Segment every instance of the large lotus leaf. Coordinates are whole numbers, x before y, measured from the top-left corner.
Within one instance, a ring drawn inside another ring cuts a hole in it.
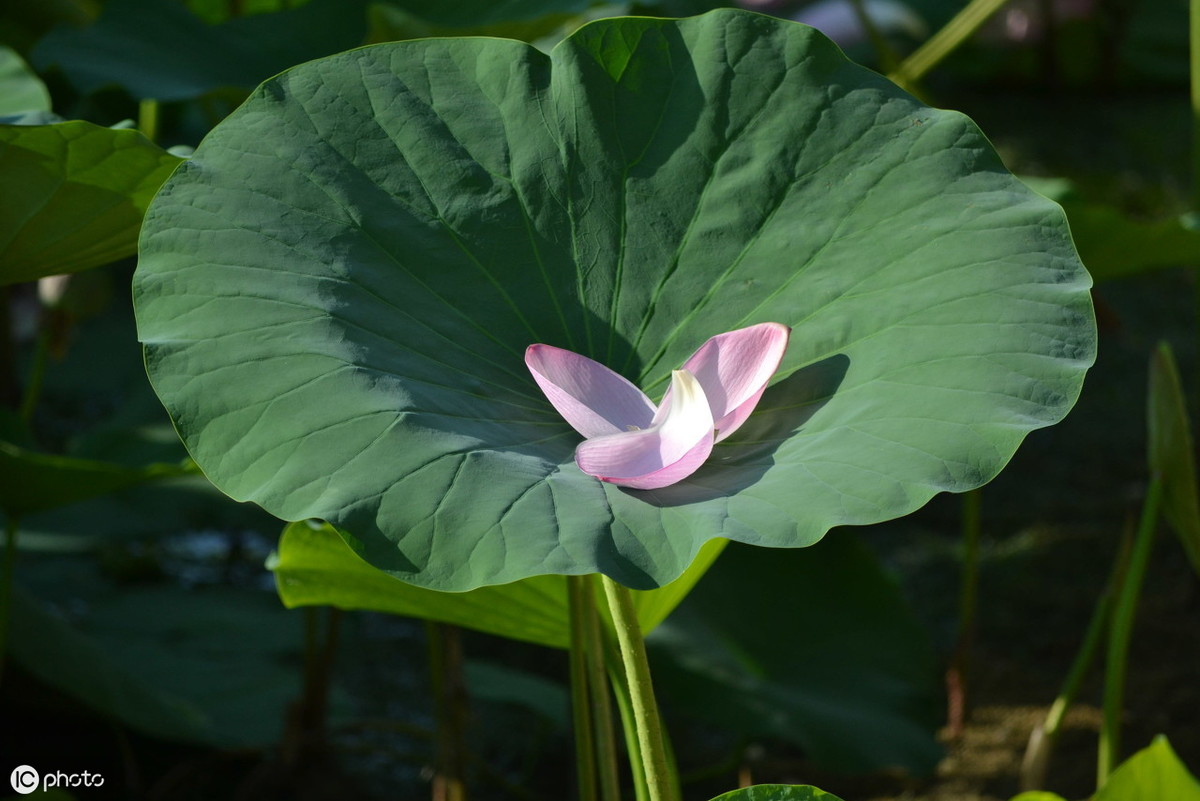
[[[157,0],[109,0],[95,24],[82,28],[61,26],[46,36],[33,51],[34,64],[40,67],[59,66],[77,88],[86,93],[116,84],[139,99],[176,100],[190,99],[222,87],[250,87],[290,66],[360,44],[366,31],[365,0],[312,0],[293,10],[235,18],[210,26],[182,3]]]
[[[0,125],[0,285],[32,280],[49,275],[76,272],[134,254],[142,218],[151,198],[181,159],[160,149],[137,131],[106,128],[79,120],[46,125]]]
[[[497,39],[432,39],[368,47],[298,67],[268,82],[210,134],[154,201],[143,233],[134,297],[149,374],[193,456],[218,487],[288,520],[328,519],[371,564],[421,586],[456,591],[543,574],[603,572],[635,588],[659,587],[681,573],[707,539],[723,537],[772,546],[810,545],[834,525],[871,523],[911,512],[937,492],[975,488],[997,474],[1029,430],[1054,423],[1072,406],[1095,347],[1088,278],[1072,247],[1060,208],[1009,176],[980,132],[962,115],[928,108],[857,64],[808,26],[726,9],[688,20],[610,19],[587,24],[547,56],[526,44]],[[588,477],[572,461],[578,438],[540,393],[521,361],[530,342],[564,346],[605,362],[655,396],[689,354],[713,334],[770,319],[794,326],[790,350],[756,413],[691,478],[658,491],[625,490]]]
[[[369,565],[356,555],[331,527],[303,521],[286,526],[269,566],[275,575],[279,595],[286,606],[330,605],[345,609],[362,609],[450,623],[500,636],[558,648],[569,648],[570,638],[568,597],[565,577],[552,575],[536,576],[509,584],[483,587],[465,593],[445,593],[411,585]],[[683,599],[719,555],[726,541],[711,541],[680,578],[658,589],[631,593],[643,633],[651,632]],[[607,609],[601,601],[598,608]]]

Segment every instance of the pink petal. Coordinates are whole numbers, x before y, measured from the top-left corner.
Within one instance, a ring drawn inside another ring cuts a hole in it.
[[[657,408],[651,400],[628,380],[596,361],[571,351],[543,344],[532,344],[526,350],[525,361],[535,380],[553,406],[576,431],[588,438],[627,432],[631,427],[646,429],[651,425]]]
[[[576,461],[581,470],[604,481],[637,489],[653,489],[673,484],[694,472],[710,454],[714,440],[714,425],[709,403],[699,382],[687,370],[677,370],[672,375],[669,408],[665,406],[660,420],[647,429],[630,431],[588,439],[579,445],[576,451]]]
[[[713,336],[684,363],[683,368],[696,376],[708,398],[718,432],[715,441],[719,442],[738,428],[755,408],[770,379],[778,368],[788,344],[790,327],[777,323],[763,323]]]

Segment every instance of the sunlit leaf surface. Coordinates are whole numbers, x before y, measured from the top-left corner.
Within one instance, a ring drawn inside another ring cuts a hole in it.
[[[978,487],[999,472],[1029,430],[1057,422],[1073,404],[1095,347],[1088,279],[1072,247],[1061,210],[1010,176],[975,126],[959,114],[927,108],[846,57],[811,28],[746,12],[720,11],[687,20],[613,19],[587,24],[547,56],[525,44],[497,39],[431,39],[367,47],[304,65],[269,81],[207,138],[156,199],[144,229],[134,295],[151,378],[196,461],[222,490],[289,520],[329,519],[368,562],[405,580],[441,590],[462,590],[544,574],[604,572],[637,589],[658,586],[681,574],[705,541],[718,536],[771,546],[811,545],[833,525],[871,523],[909,513],[937,493]],[[541,342],[581,352],[614,368],[656,398],[685,357],[714,334],[766,320],[794,326],[790,350],[758,410],[690,479],[658,491],[622,490],[585,475],[573,464],[576,435],[546,402],[521,362],[527,344]]]
[[[1136,753],[1114,771],[1096,794],[1094,801],[1158,801],[1165,798],[1174,801],[1200,801],[1200,784],[1175,753],[1165,736],[1159,736],[1147,747]]]

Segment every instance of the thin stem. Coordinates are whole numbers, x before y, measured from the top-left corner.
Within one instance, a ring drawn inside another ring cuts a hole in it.
[[[21,394],[18,386],[16,362],[16,348],[12,331],[11,308],[11,288],[6,286],[0,286],[0,405],[13,409],[18,409],[21,401]]]
[[[16,557],[17,539],[19,521],[16,516],[11,514],[6,517],[3,561],[2,568],[2,582],[0,582],[0,677],[2,677],[8,642],[8,635],[11,610],[14,566]]]
[[[326,616],[326,624],[325,641],[321,654],[319,680],[319,708],[321,712],[321,725],[323,730],[327,721],[328,700],[336,657],[340,632],[340,626],[344,611],[335,607],[329,607]]]
[[[585,576],[583,599],[585,633],[587,642],[586,650],[588,681],[591,696],[592,720],[602,801],[619,801],[620,793],[615,736],[612,714],[612,707],[605,680],[604,643],[596,602],[594,584],[591,576]]]
[[[324,748],[326,741],[329,691],[337,645],[341,610],[333,608],[306,607],[304,611],[305,627],[305,654],[301,696],[291,709],[281,748],[285,762],[292,765],[299,764],[309,755]],[[322,615],[325,611],[325,627],[322,633]]]
[[[584,576],[567,576],[570,634],[570,651],[569,655],[571,698],[575,741],[578,793],[579,801],[597,801],[596,786],[597,779],[591,715],[588,669],[586,617],[583,597],[591,592]]]
[[[641,753],[650,801],[679,801],[674,792],[668,772],[668,762],[664,745],[661,722],[654,695],[644,642],[630,590],[604,575],[602,582],[613,621],[628,684],[638,742],[638,749]]]
[[[851,6],[859,22],[875,50],[879,60],[880,71],[885,73],[894,70],[900,62],[897,52],[889,43],[869,14],[866,4],[866,0],[851,0]]]
[[[432,786],[432,798],[436,801],[465,801],[465,713],[466,695],[460,630],[455,626],[427,621],[426,627],[429,646],[429,657],[437,722],[437,765]]]
[[[30,423],[40,395],[48,356],[50,335],[44,326],[39,332],[36,341],[29,378],[26,385],[19,412],[22,419],[26,424]]]
[[[1120,751],[1120,717],[1122,711],[1129,645],[1137,606],[1156,529],[1163,488],[1162,477],[1155,475],[1149,485],[1128,566],[1121,583],[1113,615],[1107,653],[1102,725],[1097,770],[1097,789],[1101,788],[1117,764]]]
[[[1050,758],[1061,730],[1062,721],[1078,693],[1083,681],[1094,661],[1111,618],[1114,596],[1128,565],[1132,539],[1131,532],[1126,531],[1106,585],[1095,606],[1081,645],[1069,670],[1061,690],[1051,706],[1043,723],[1032,731],[1023,760],[1020,774],[1021,790],[1034,791],[1043,788]]]
[[[967,39],[988,19],[1004,6],[1007,0],[972,0],[962,10],[899,65],[888,77],[906,90],[913,91],[919,82],[927,73]]]
[[[960,585],[959,618],[955,649],[947,674],[948,703],[949,707],[948,721],[951,736],[956,738],[962,735],[965,724],[970,666],[970,656],[973,645],[977,616],[980,551],[982,528],[982,490],[976,489],[963,495],[962,522],[963,556]]]

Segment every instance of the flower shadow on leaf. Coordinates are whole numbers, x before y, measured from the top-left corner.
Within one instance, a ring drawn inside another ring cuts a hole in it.
[[[693,476],[679,483],[653,491],[630,491],[647,502],[660,507],[677,506],[706,501],[734,494],[755,484],[774,463],[773,454],[783,442],[800,429],[835,395],[847,372],[850,361],[846,355],[838,354],[802,368],[767,389],[755,411],[729,440],[716,446],[710,458]]]

